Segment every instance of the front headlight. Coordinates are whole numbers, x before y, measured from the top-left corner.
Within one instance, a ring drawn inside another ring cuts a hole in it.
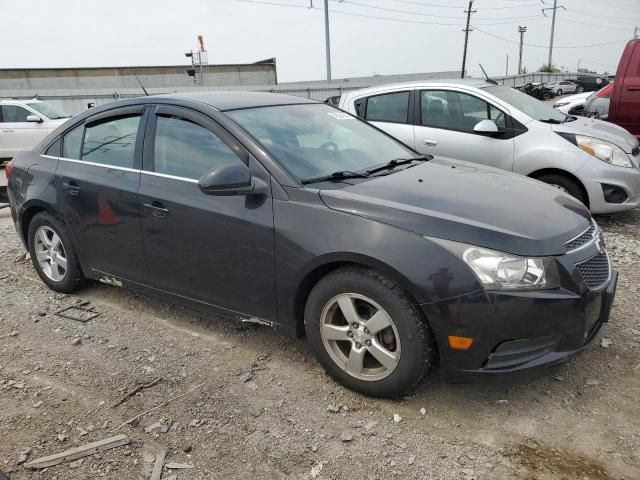
[[[505,290],[528,290],[557,288],[559,284],[557,265],[553,258],[545,257],[522,257],[481,247],[425,236],[425,238],[439,244],[462,260],[470,267],[484,287],[488,289]]]
[[[553,105],[554,108],[556,108],[568,105],[570,102],[568,101],[564,101],[566,102],[558,102]]]
[[[621,148],[614,144],[600,139],[579,135],[575,135],[575,141],[576,145],[586,152],[605,162],[622,167],[632,168],[633,166],[626,153]]]

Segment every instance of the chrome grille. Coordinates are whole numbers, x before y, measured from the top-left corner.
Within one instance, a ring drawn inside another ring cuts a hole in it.
[[[595,240],[596,232],[596,227],[593,222],[589,227],[589,228],[579,235],[570,240],[565,243],[567,253],[573,251],[585,246]]]
[[[576,265],[577,268],[585,284],[591,289],[596,289],[603,286],[608,280],[610,276],[610,265],[608,257],[606,253],[601,253],[587,260]]]

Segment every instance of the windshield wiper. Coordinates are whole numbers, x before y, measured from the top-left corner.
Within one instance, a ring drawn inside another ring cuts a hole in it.
[[[401,158],[393,159],[386,163],[377,167],[372,168],[367,170],[367,174],[371,174],[386,170],[390,170],[398,166],[414,162],[415,161],[429,161],[432,157],[428,155],[421,155],[416,157],[410,158]]]
[[[335,180],[339,180],[353,178],[366,178],[370,176],[368,172],[338,171],[337,171],[330,174],[321,176],[307,178],[300,180],[303,185],[316,183],[324,181]]]

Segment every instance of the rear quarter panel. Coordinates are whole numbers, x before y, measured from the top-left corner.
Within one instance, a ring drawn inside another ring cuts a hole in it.
[[[15,169],[8,185],[8,193],[13,217],[16,224],[16,228],[24,243],[27,244],[25,236],[23,221],[26,212],[33,208],[46,210],[55,214],[58,210],[58,200],[54,182],[54,176],[58,163],[57,157],[46,156],[30,151],[20,153],[14,157],[13,162]]]

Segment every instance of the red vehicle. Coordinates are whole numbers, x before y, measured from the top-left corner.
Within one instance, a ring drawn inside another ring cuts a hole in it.
[[[620,61],[617,70],[609,107],[608,121],[616,124],[626,129],[631,133],[640,139],[640,39],[635,39],[628,42],[624,50]]]

